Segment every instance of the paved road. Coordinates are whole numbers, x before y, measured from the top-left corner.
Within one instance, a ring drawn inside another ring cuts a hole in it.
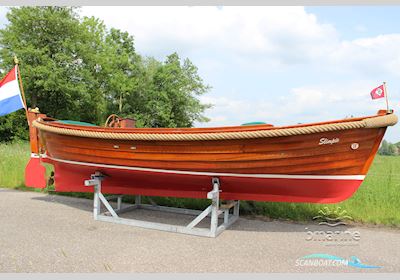
[[[269,222],[240,218],[232,228],[224,232],[217,238],[196,237],[94,221],[91,214],[92,201],[83,199],[4,189],[0,189],[0,272],[233,272],[335,272],[339,271],[352,272],[400,272],[400,230],[381,229],[360,227],[330,227],[315,225],[305,225],[275,221]],[[322,253],[339,256],[348,259],[352,256],[358,257],[363,264],[381,266],[381,268],[362,269],[344,265],[340,266],[304,266],[304,261],[299,261],[300,257],[316,253]],[[153,211],[138,210],[134,214],[146,219],[152,217],[157,220],[178,223],[187,222],[187,217],[168,214],[159,214]],[[360,235],[360,240],[341,234],[338,241],[321,240],[321,235],[310,241],[311,232],[332,230],[332,229]]]

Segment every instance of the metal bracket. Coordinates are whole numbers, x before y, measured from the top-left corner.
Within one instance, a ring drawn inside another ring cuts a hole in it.
[[[96,173],[91,175],[91,179],[84,181],[85,186],[94,186],[94,192],[93,215],[95,220],[110,222],[157,230],[209,237],[216,237],[235,222],[239,216],[239,201],[235,201],[221,211],[219,205],[220,183],[218,178],[212,178],[212,191],[207,193],[207,198],[211,200],[211,204],[203,211],[189,209],[160,206],[151,201],[151,204],[141,204],[141,195],[135,195],[135,203],[130,205],[122,205],[122,195],[116,195],[105,197],[101,191],[101,183],[104,179],[104,175],[97,171]],[[155,210],[174,213],[190,215],[196,216],[187,226],[182,226],[131,219],[125,218],[121,218],[118,214],[141,208],[139,209]],[[196,227],[202,220],[211,215],[210,228],[200,228]],[[108,202],[113,199],[117,199],[117,207],[115,210]],[[108,211],[101,213],[101,205],[104,205]],[[219,216],[223,213],[223,222],[219,225]]]

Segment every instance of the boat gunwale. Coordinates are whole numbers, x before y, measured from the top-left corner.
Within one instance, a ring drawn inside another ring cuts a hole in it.
[[[294,128],[299,128],[332,124],[355,122],[387,115],[394,114],[379,111],[377,115],[336,120],[329,121],[300,124],[285,126],[272,126],[269,124],[245,126],[226,126],[218,127],[196,128],[118,128],[94,126],[83,126],[79,125],[58,123],[53,120],[49,121],[45,119],[39,119],[35,121],[44,125],[58,128],[84,131],[88,131],[110,133],[117,133],[148,134],[192,134],[215,133],[244,132],[249,132],[271,130],[278,130]]]

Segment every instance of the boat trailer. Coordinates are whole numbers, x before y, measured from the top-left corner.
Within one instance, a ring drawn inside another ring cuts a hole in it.
[[[105,196],[101,191],[101,183],[106,177],[98,171],[91,175],[91,179],[84,181],[85,186],[94,186],[94,192],[93,214],[95,220],[115,223],[150,229],[207,237],[216,237],[235,222],[239,216],[239,200],[229,202],[220,206],[219,192],[220,194],[220,183],[218,178],[212,178],[212,191],[207,193],[207,198],[211,200],[211,204],[203,211],[188,209],[162,206],[158,205],[150,199],[151,204],[143,204],[141,200],[141,195],[136,195],[134,204],[127,205],[122,203],[123,195],[117,195]],[[141,209],[162,211],[172,213],[191,215],[196,216],[190,223],[185,226],[174,225],[170,224],[146,221],[128,218],[123,218],[118,215],[136,209]],[[196,227],[200,222],[208,216],[211,216],[210,228],[202,228]],[[109,202],[116,199],[117,203],[117,208],[113,208]],[[223,222],[219,225],[219,216],[223,214]],[[108,211],[103,212],[101,210],[103,204]]]

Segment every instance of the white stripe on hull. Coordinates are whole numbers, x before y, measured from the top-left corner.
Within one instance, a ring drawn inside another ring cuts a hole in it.
[[[313,179],[336,180],[364,180],[365,175],[297,175],[275,174],[248,174],[226,173],[203,172],[191,171],[173,170],[157,169],[125,166],[113,165],[102,164],[83,162],[74,161],[59,159],[47,156],[51,160],[58,162],[77,165],[116,169],[125,170],[141,171],[150,172],[163,173],[185,175],[210,176],[219,177],[223,176],[228,177],[258,178],[279,179]],[[42,157],[46,157],[45,155],[41,155]]]

